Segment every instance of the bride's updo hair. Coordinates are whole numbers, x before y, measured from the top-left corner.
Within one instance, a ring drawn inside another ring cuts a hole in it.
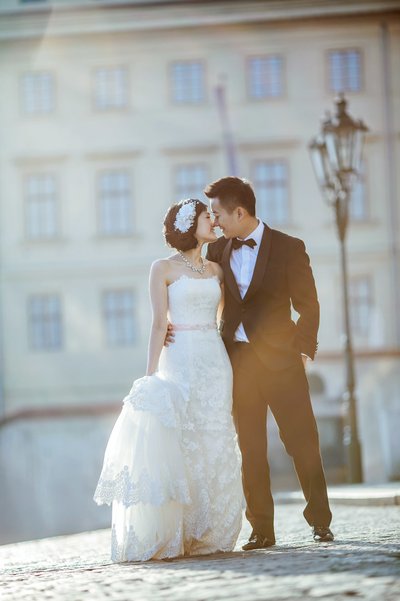
[[[195,234],[197,228],[198,219],[199,215],[208,209],[207,205],[198,199],[188,199],[172,205],[168,210],[164,219],[163,226],[164,224],[163,232],[167,245],[183,252],[196,248],[198,244]],[[176,221],[178,212],[187,204],[195,205],[194,206],[193,214],[186,218],[186,224],[191,226],[185,231],[180,231],[177,227]],[[191,222],[193,217],[193,224]]]

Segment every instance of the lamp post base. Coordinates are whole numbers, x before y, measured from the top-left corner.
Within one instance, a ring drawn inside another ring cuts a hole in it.
[[[344,443],[345,453],[347,461],[346,460],[347,468],[347,478],[348,482],[354,484],[363,482],[361,448],[360,444],[358,440],[345,440]]]

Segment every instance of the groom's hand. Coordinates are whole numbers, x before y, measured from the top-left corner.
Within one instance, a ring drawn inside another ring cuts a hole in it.
[[[164,346],[168,347],[170,343],[174,343],[174,337],[175,337],[173,325],[169,323],[168,323],[167,327],[167,331],[164,342]]]

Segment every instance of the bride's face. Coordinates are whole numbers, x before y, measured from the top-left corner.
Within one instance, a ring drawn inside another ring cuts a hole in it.
[[[197,239],[200,243],[205,242],[212,242],[216,240],[217,236],[214,231],[214,224],[210,214],[208,210],[201,212],[198,218],[196,231],[195,235]]]

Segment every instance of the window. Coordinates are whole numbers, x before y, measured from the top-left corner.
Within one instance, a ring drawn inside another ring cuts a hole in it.
[[[206,165],[198,164],[189,164],[187,165],[181,165],[176,167],[175,172],[175,197],[177,201],[189,198],[201,198],[203,195],[203,191],[206,186],[208,179]]]
[[[369,216],[368,214],[366,182],[366,170],[365,163],[363,163],[360,172],[360,176],[354,183],[350,198],[349,211],[349,215],[352,222],[363,222],[367,221]]]
[[[132,203],[130,177],[128,172],[124,170],[105,171],[99,176],[98,202],[99,234],[109,236],[127,235],[132,232]]]
[[[262,160],[254,162],[252,179],[255,187],[257,200],[258,215],[262,220],[275,225],[286,224],[289,220],[289,213],[288,166],[286,160]]]
[[[28,303],[29,336],[30,346],[32,350],[59,350],[62,346],[62,323],[60,299],[58,295],[34,295],[29,298]]]
[[[135,300],[133,292],[129,290],[112,290],[104,292],[103,301],[103,306],[106,332],[107,342],[109,346],[128,346],[134,344],[136,341],[135,310]]]
[[[283,94],[283,58],[278,55],[253,57],[248,59],[248,94],[250,98],[255,100],[267,98],[281,97]]]
[[[205,100],[204,79],[204,66],[202,62],[198,61],[186,61],[184,62],[177,62],[173,63],[171,68],[172,80],[172,97],[174,102],[185,104],[194,104],[203,102]]]
[[[22,91],[22,104],[24,113],[31,115],[38,114],[46,114],[51,112],[54,110],[55,100],[55,93],[54,78],[52,74],[47,72],[33,72],[23,75],[21,83]]]
[[[95,71],[95,88],[94,92],[95,98],[95,106],[98,110],[119,109],[126,107],[128,103],[128,84],[127,69],[122,67],[115,68],[100,68]]]
[[[360,336],[364,337],[368,336],[371,321],[373,304],[372,295],[372,288],[370,278],[367,276],[358,276],[350,279],[349,284],[349,297],[350,317],[352,332],[355,336]]]
[[[360,91],[362,87],[361,74],[361,51],[348,49],[350,50],[336,50],[329,52],[329,86],[331,91],[338,92],[356,92]]]
[[[26,237],[31,240],[53,239],[57,234],[57,198],[56,183],[54,175],[48,174],[36,174],[27,176],[25,183],[25,204],[26,226]]]

